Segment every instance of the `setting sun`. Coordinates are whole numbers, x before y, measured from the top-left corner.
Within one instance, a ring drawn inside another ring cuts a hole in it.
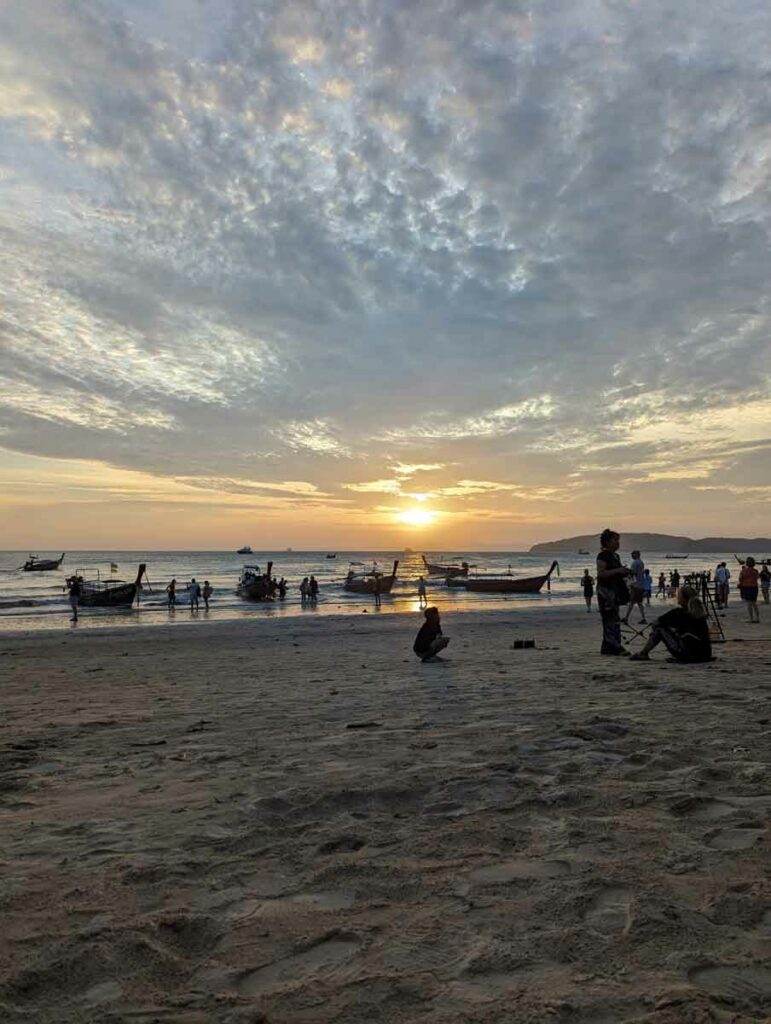
[[[422,508],[415,507],[401,511],[398,515],[399,520],[407,525],[419,527],[430,525],[435,520],[436,514],[430,510]]]

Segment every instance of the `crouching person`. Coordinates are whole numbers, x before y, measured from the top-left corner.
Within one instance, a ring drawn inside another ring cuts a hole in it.
[[[689,586],[682,586],[678,592],[678,606],[657,619],[651,630],[650,638],[640,652],[632,656],[633,661],[649,660],[649,654],[658,644],[663,643],[669,652],[671,660],[683,663],[707,662],[712,660],[712,650],[707,615],[695,589]]]
[[[433,606],[425,609],[424,615],[426,620],[417,634],[413,647],[415,654],[424,662],[435,658],[449,643],[449,638],[442,635],[439,610]]]

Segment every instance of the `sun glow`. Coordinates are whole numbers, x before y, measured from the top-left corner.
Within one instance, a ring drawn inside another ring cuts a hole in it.
[[[432,510],[419,507],[413,507],[404,510],[398,513],[398,519],[404,524],[415,527],[422,527],[427,526],[434,522],[436,515]]]

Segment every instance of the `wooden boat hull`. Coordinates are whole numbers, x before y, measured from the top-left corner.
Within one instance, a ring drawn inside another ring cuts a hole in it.
[[[519,578],[507,577],[448,578],[446,582],[448,587],[463,588],[470,592],[491,593],[538,593],[548,581],[557,565],[555,560],[546,574],[533,577],[525,577]]]
[[[446,577],[468,576],[468,566],[445,565],[430,563],[423,557],[424,568],[429,575],[440,575]]]
[[[143,562],[139,567],[135,581],[123,583],[108,581],[102,581],[90,582],[81,580],[81,591],[78,601],[78,605],[85,608],[96,607],[129,607],[133,604],[138,592],[142,576],[145,572],[146,566]]]
[[[348,577],[343,584],[343,589],[349,593],[374,595],[376,587],[376,579],[374,575],[357,577]],[[380,584],[379,589],[380,594],[390,594],[393,585],[396,579],[396,573],[399,562],[395,560],[391,576],[384,575],[379,577]]]
[[[82,607],[108,607],[131,606],[136,598],[138,587],[136,583],[128,583],[121,585],[113,586],[103,590],[96,590],[89,592],[87,583],[77,603]]]
[[[58,560],[41,560],[30,558],[22,567],[23,571],[33,572],[54,571],[58,569],[65,557],[63,552],[61,556]]]
[[[270,582],[273,563],[268,562],[266,567],[267,571],[265,575],[258,576],[254,575],[248,576],[245,572],[239,581],[236,592],[242,599],[257,602],[270,600],[274,598],[277,588]]]

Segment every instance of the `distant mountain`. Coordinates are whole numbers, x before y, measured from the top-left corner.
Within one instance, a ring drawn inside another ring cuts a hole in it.
[[[683,553],[701,552],[724,553],[754,553],[771,554],[771,538],[744,538],[710,537],[699,539],[655,533],[622,533],[622,551],[628,551],[639,548],[643,552],[658,552]],[[573,536],[572,537],[533,545],[530,549],[530,553],[549,554],[564,552],[577,553],[580,549],[587,550],[593,554],[599,550],[599,534]]]

